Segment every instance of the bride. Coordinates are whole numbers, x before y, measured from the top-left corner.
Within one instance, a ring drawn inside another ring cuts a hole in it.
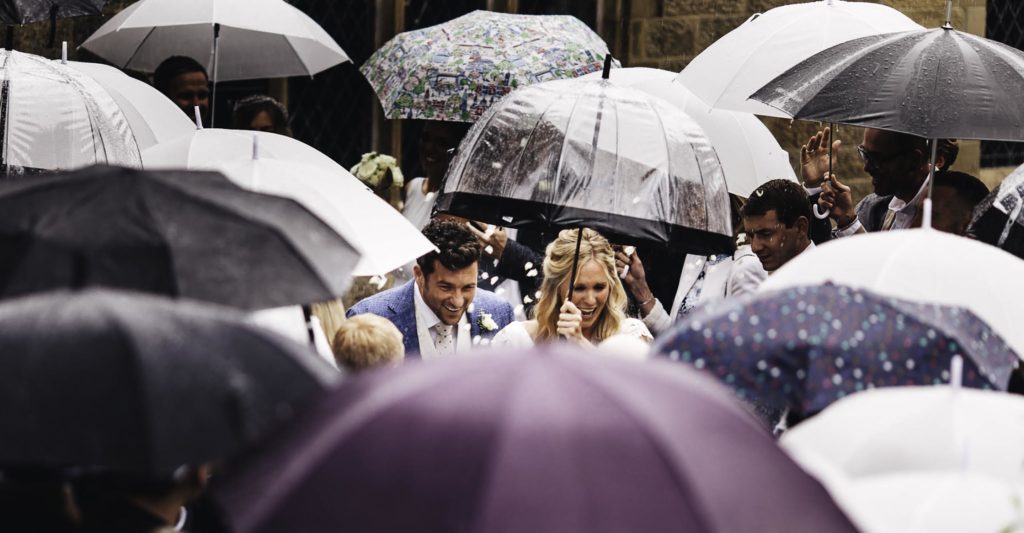
[[[566,301],[566,294],[576,248],[578,230],[563,230],[547,248],[543,265],[544,278],[541,287],[541,295],[533,311],[535,319],[510,323],[493,338],[492,345],[498,347],[526,347],[562,339],[584,346],[593,346],[615,335],[626,335],[649,343],[653,337],[641,320],[625,317],[627,298],[616,271],[614,251],[608,241],[596,231],[584,228],[579,250],[578,268],[571,301]]]

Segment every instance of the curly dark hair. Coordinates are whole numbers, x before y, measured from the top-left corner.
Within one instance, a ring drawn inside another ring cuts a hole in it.
[[[799,217],[805,217],[808,221],[812,221],[811,212],[811,206],[805,190],[795,182],[783,179],[775,179],[767,182],[756,189],[750,196],[747,202],[741,209],[741,216],[745,217],[754,216],[762,216],[771,210],[775,211],[777,219],[786,227],[792,227],[796,224]]]
[[[425,277],[434,272],[434,260],[439,261],[441,265],[450,270],[460,270],[469,266],[479,260],[482,248],[479,242],[470,230],[461,223],[448,219],[434,219],[421,231],[441,252],[431,252],[418,258],[417,263]]]

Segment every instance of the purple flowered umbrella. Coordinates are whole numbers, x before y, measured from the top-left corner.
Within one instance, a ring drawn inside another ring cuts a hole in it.
[[[868,388],[909,385],[934,385],[949,383],[951,358],[958,354],[964,358],[963,385],[967,387],[1005,390],[1018,355],[985,323],[967,309],[931,304],[920,304],[837,285],[827,284],[760,293],[699,311],[661,340],[655,350],[663,355],[711,373],[735,390],[738,396],[776,414],[788,409],[790,421],[800,420],[817,413],[839,398]]]
[[[560,348],[542,348],[531,352],[419,364],[358,377],[346,383],[226,482],[217,492],[235,533],[297,531],[308,533],[343,531],[363,532],[566,533],[725,531],[845,532],[854,530],[818,483],[797,467],[726,391],[712,380],[671,363],[617,360]]]

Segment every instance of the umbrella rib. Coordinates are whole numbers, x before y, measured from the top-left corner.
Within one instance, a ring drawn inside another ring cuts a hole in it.
[[[310,67],[302,58],[298,52],[295,48],[291,41],[291,37],[286,35],[282,35],[282,37],[288,45],[288,49],[293,53],[295,57],[309,76],[312,77],[314,73],[312,72]]]
[[[564,166],[566,149],[569,139],[569,133],[571,125],[579,107],[582,98],[577,97],[570,112],[566,121],[566,126],[559,151],[559,158],[554,177],[554,185],[551,189],[552,193],[549,197],[556,202],[558,201],[560,192],[562,177],[562,170]],[[555,202],[549,201],[552,206]],[[567,208],[567,205],[562,206]],[[566,204],[569,202],[562,202]]]
[[[580,383],[606,399],[610,405],[616,407],[628,417],[638,429],[638,433],[650,443],[661,463],[665,466],[665,470],[679,487],[681,492],[686,495],[685,501],[690,504],[690,509],[693,513],[694,521],[698,524],[697,531],[714,531],[715,528],[709,527],[714,523],[705,515],[702,505],[696,505],[701,501],[699,491],[695,490],[676,467],[681,465],[682,460],[674,462],[669,459],[670,455],[652,430],[652,424],[645,424],[640,421],[648,421],[644,411],[633,407],[631,401],[620,393],[613,393],[610,386],[598,386],[599,380],[589,374],[585,374],[562,371],[565,376],[576,379]],[[561,365],[565,365],[561,360],[552,358]]]
[[[543,112],[537,115],[537,118],[526,140],[526,144],[523,148],[523,150],[519,150],[512,164],[507,167],[509,168],[517,168],[523,157],[526,152],[526,148],[530,146],[533,139],[543,121],[543,118],[555,102],[550,102]],[[493,115],[488,119],[488,123],[483,126],[484,131],[489,126],[489,122],[493,119]],[[472,151],[466,153],[474,153],[479,136],[471,150]]]
[[[670,192],[674,186],[673,182],[672,161],[670,143],[666,134],[664,122],[660,114],[649,99],[644,99],[645,104],[657,120],[663,143],[663,147],[665,151],[666,163],[666,173],[667,185]],[[703,182],[703,174],[701,171],[701,176],[702,188],[705,192],[704,197],[705,209],[704,214],[706,231],[709,224],[707,215],[709,207],[707,203],[707,189]],[[670,224],[674,224],[668,213],[662,213],[664,222]],[[699,171],[700,170],[699,159],[696,155],[696,150],[693,150],[694,154],[695,162]],[[693,149],[692,143],[688,143]],[[657,206],[661,207],[660,201]]]
[[[154,26],[149,29],[146,35],[125,62],[120,68],[124,69],[128,69],[128,65],[133,61],[153,34],[158,27]]]

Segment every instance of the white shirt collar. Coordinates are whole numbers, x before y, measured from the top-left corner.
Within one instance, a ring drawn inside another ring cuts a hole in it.
[[[902,212],[910,208],[912,212],[919,203],[922,197],[926,192],[930,181],[927,177],[919,190],[910,202],[906,202],[894,195],[890,201],[888,208],[890,211]]]
[[[433,311],[426,303],[423,299],[418,281],[414,281],[414,300],[417,317],[422,320],[422,324],[425,329],[430,329],[442,322]]]

